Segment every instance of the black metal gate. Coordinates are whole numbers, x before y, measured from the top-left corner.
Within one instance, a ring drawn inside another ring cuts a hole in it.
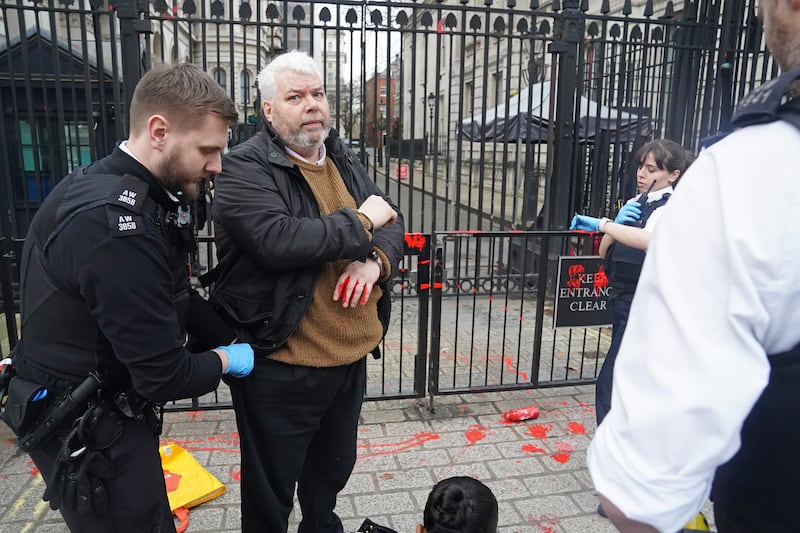
[[[407,297],[396,311],[398,335],[386,345],[407,358],[384,358],[370,375],[373,397],[412,396],[485,387],[532,387],[594,379],[597,353],[604,353],[608,335],[603,329],[549,333],[546,296],[551,289],[550,275],[523,280],[519,290],[498,278],[515,253],[547,266],[553,259],[527,250],[569,249],[566,228],[573,211],[610,215],[616,202],[634,194],[631,154],[651,137],[667,137],[696,150],[700,139],[726,125],[739,98],[776,71],[764,47],[753,0],[648,1],[636,7],[628,0],[612,12],[609,1],[552,0],[546,3],[439,1],[434,2],[337,0],[329,3],[249,0],[149,0],[0,0],[0,223],[4,264],[15,264],[14,240],[23,238],[33,214],[57,181],[70,170],[108,154],[127,133],[127,106],[139,76],[157,62],[192,62],[207,70],[228,92],[240,110],[240,123],[230,130],[230,146],[243,141],[261,127],[255,75],[274,55],[295,47],[313,54],[322,66],[334,125],[358,153],[377,183],[393,197],[404,213],[411,241],[425,242],[435,261],[413,254],[395,291]],[[503,309],[520,308],[519,330],[486,326],[486,338],[479,338],[480,318],[493,316],[497,308],[475,300],[470,314],[463,311],[463,289],[471,280],[462,276],[467,262],[487,262],[470,275],[483,277],[471,296],[505,300]],[[442,371],[449,353],[458,361],[466,344],[483,364],[466,372],[486,378],[465,380],[457,364],[451,381]],[[11,269],[11,286],[3,285],[3,304],[9,331],[3,350],[16,340],[13,317],[17,286]],[[514,361],[494,376],[485,363],[496,360],[506,365],[507,355]],[[438,282],[419,291],[432,263]],[[214,259],[210,247],[199,263],[210,267]],[[213,240],[209,225],[199,239]],[[473,232],[469,238],[451,232]]]

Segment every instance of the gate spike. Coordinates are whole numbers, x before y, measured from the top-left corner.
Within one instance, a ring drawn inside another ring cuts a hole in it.
[[[672,0],[669,0],[666,5],[663,17],[662,18],[666,19],[670,19],[674,18],[674,8]]]
[[[610,4],[609,0],[603,0],[601,8],[601,14],[606,15],[611,12],[610,11]]]
[[[653,0],[647,0],[644,10],[643,15],[648,18],[652,16],[654,12],[653,5]]]
[[[631,0],[625,0],[622,11],[623,15],[627,16],[631,15],[632,11],[632,9]]]
[[[531,0],[530,5],[530,9],[535,11],[539,9],[539,0]]]

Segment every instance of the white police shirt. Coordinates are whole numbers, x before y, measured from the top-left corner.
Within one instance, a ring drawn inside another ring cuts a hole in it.
[[[800,342],[800,214],[800,131],[783,121],[739,130],[701,153],[682,179],[652,236],[615,368],[611,411],[598,429],[588,451],[588,465],[596,490],[618,506],[629,518],[653,525],[660,531],[674,533],[699,511],[707,499],[716,468],[737,453],[741,426],[768,381],[770,367],[765,355],[789,350]]]

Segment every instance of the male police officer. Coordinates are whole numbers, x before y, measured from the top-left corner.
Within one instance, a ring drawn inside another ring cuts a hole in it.
[[[800,249],[797,245],[797,208],[800,203],[800,100],[792,98],[792,87],[800,76],[800,0],[760,0],[759,5],[768,47],[785,73],[742,100],[732,124],[739,129],[701,153],[673,197],[651,242],[616,366],[611,408],[588,451],[589,469],[605,510],[620,531],[676,531],[699,510],[711,493],[718,532],[800,532],[800,514],[796,509],[800,496],[800,399]]]
[[[130,137],[109,156],[64,178],[46,199],[30,226],[22,256],[22,339],[13,356],[17,374],[10,388],[24,391],[27,383],[47,390],[14,402],[20,412],[41,402],[40,415],[18,430],[20,446],[28,452],[48,483],[44,498],[60,511],[71,530],[78,532],[174,532],[158,451],[158,424],[154,416],[153,404],[213,392],[223,373],[242,378],[252,370],[253,350],[243,343],[191,355],[184,347],[186,327],[201,310],[203,300],[190,298],[180,206],[193,199],[204,176],[219,171],[229,123],[238,117],[234,105],[211,77],[192,65],[155,67],[141,79],[131,100]],[[217,342],[227,344],[235,337],[229,329]]]

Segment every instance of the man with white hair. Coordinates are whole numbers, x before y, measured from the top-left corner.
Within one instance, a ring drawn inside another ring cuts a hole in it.
[[[302,517],[300,533],[337,533],[343,526],[334,512],[337,494],[345,485],[355,464],[357,427],[365,386],[366,354],[376,353],[389,322],[390,284],[403,253],[404,226],[398,210],[370,178],[352,151],[346,148],[330,126],[329,108],[319,68],[309,55],[294,51],[276,57],[258,76],[267,129],[225,155],[223,171],[215,180],[214,222],[220,263],[211,301],[229,319],[241,341],[252,343],[257,358],[250,380],[230,383],[241,441],[242,532],[286,532],[296,484]]]
[[[795,217],[800,198],[797,180],[800,157],[800,98],[795,98],[800,71],[800,0],[761,0],[758,5],[768,46],[784,74],[762,86],[742,100],[731,124],[737,130],[701,153],[684,178],[652,238],[616,365],[610,413],[600,426],[588,452],[588,465],[603,508],[621,532],[675,532],[712,497],[718,533],[800,531],[800,484],[796,481],[800,466],[800,275]]]

